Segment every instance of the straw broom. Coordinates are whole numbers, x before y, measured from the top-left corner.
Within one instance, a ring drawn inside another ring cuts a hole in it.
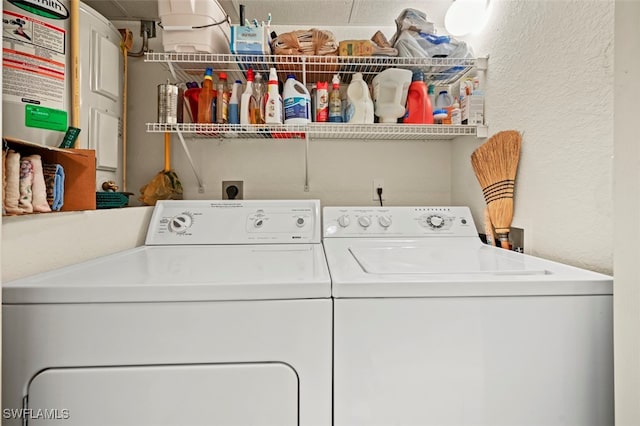
[[[513,216],[513,201],[515,181],[520,152],[522,137],[518,131],[511,130],[499,132],[474,151],[471,156],[472,165],[483,192],[491,222],[503,248],[509,248],[508,236]]]

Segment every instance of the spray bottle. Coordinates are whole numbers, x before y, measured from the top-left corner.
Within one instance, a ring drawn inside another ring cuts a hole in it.
[[[328,118],[329,122],[342,122],[342,102],[340,94],[340,83],[339,76],[335,74],[332,80],[332,90],[330,94],[329,101],[329,111]]]
[[[254,72],[250,67],[247,72],[247,81],[245,90],[241,96],[240,107],[240,124],[251,124],[251,116],[250,112],[251,104],[251,100],[253,96],[253,90]]]
[[[270,68],[269,78],[265,106],[265,123],[270,124],[282,124],[283,120],[282,115],[282,98],[279,93],[277,74],[275,68]]]

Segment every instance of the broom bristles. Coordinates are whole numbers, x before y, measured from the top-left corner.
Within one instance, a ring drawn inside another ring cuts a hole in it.
[[[488,208],[491,221],[497,234],[504,234],[509,232],[513,216],[513,200],[515,180],[519,160],[522,137],[518,131],[509,130],[496,133],[486,142],[475,150],[471,156],[472,165],[478,180],[483,190],[483,194]]]

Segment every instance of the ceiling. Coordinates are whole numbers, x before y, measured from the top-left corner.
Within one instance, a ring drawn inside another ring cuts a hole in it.
[[[339,26],[351,25],[388,27],[395,26],[394,20],[404,8],[413,8],[426,12],[429,20],[439,26],[447,9],[453,0],[405,0],[287,0],[217,0],[235,24],[239,23],[239,4],[245,5],[245,18],[252,19],[265,20],[271,12],[273,25],[297,25],[306,26],[310,25]],[[158,0],[82,0],[110,20],[158,20]]]

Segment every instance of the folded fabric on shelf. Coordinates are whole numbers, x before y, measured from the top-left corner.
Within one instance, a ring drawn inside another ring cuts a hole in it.
[[[33,213],[33,206],[32,202],[33,198],[32,190],[33,178],[33,166],[30,160],[26,159],[20,159],[20,173],[19,190],[20,188],[19,207],[26,213]]]
[[[63,167],[59,164],[43,164],[43,171],[47,193],[47,200],[52,210],[59,211],[62,207],[64,203],[64,182],[65,176]]]
[[[33,174],[32,191],[32,200],[33,210],[36,212],[50,212],[51,208],[47,201],[46,189],[43,171],[41,156],[36,154],[34,154],[24,158],[30,161],[32,165]]]
[[[20,154],[13,150],[9,150],[6,159],[6,190],[4,195],[3,204],[7,214],[16,214],[23,213],[23,209],[19,207],[20,189]]]

